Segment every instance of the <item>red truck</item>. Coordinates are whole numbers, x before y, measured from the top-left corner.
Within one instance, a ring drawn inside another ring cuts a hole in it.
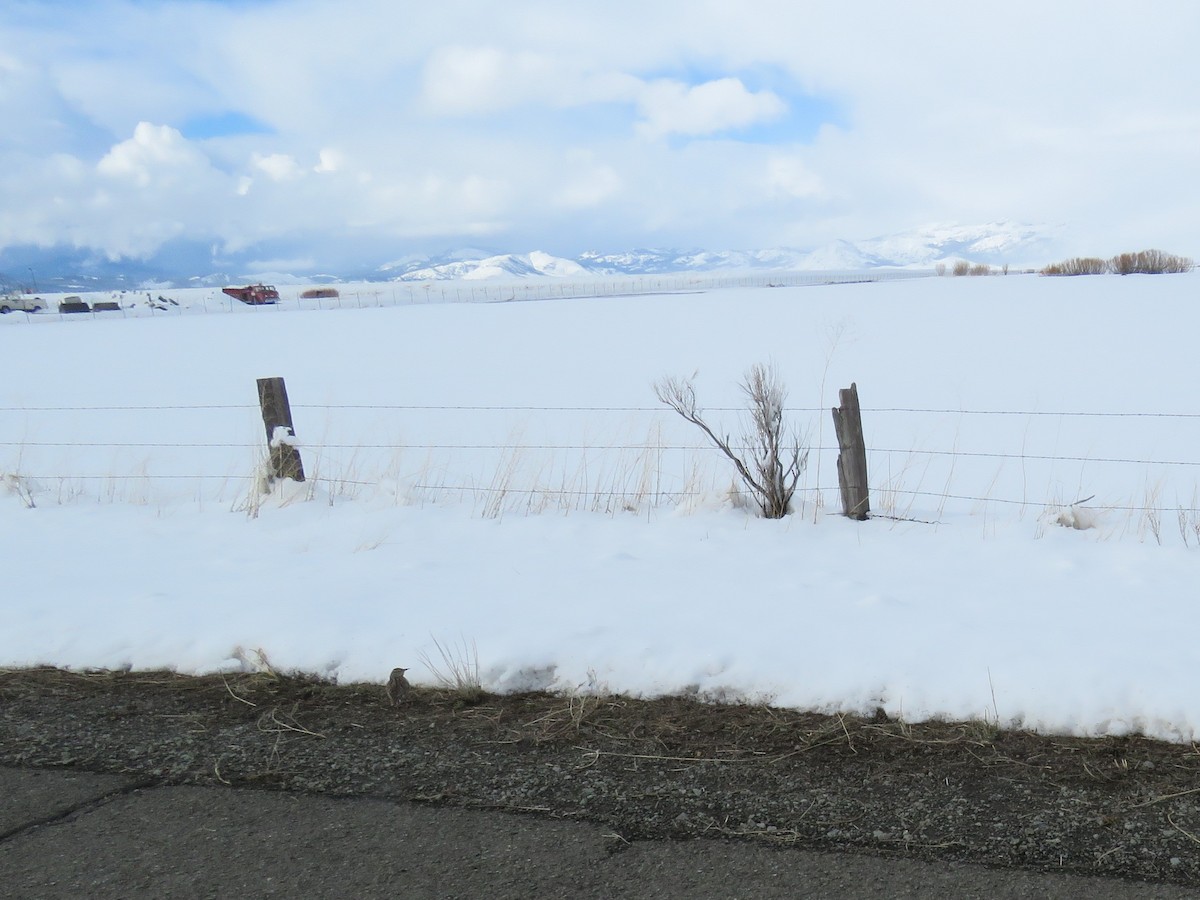
[[[239,300],[244,303],[252,305],[274,304],[281,298],[275,286],[265,285],[260,283],[241,287],[227,287],[222,289],[224,293]]]

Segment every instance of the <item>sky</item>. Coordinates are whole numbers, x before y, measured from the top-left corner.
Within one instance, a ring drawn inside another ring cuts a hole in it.
[[[198,265],[234,260],[269,270],[311,272],[469,246],[564,256],[647,247],[750,249],[784,246],[813,249],[838,239],[859,240],[941,223],[1019,222],[1043,227],[1060,255],[1100,255],[1147,247],[1200,256],[1200,96],[1200,8],[1188,0],[981,3],[748,0],[565,3],[548,0],[405,2],[390,0],[6,0],[0,12],[0,250],[68,248],[111,261],[186,258]]]

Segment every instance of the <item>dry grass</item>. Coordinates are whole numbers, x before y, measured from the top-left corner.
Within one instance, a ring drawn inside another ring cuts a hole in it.
[[[1200,773],[1200,747],[1151,740],[1137,736],[1091,738],[1039,735],[1001,720],[994,704],[982,716],[964,721],[908,722],[877,709],[873,715],[829,714],[750,704],[710,703],[679,696],[645,699],[600,693],[490,695],[477,687],[477,703],[465,708],[452,672],[438,688],[415,687],[403,718],[398,720],[381,684],[339,684],[308,674],[285,675],[264,671],[187,677],[170,671],[66,670],[50,667],[0,669],[0,700],[42,708],[47,702],[99,701],[125,710],[133,700],[160,718],[193,724],[199,733],[222,722],[248,722],[260,733],[277,738],[317,738],[392,722],[414,732],[452,730],[463,740],[505,744],[552,744],[578,751],[581,768],[609,758],[687,768],[706,765],[775,766],[798,757],[820,758],[822,766],[870,762],[887,767],[907,757],[918,758],[923,771],[941,759],[960,769],[981,768],[1043,773],[1057,783],[1135,781],[1147,771],[1162,783],[1138,800],[1141,807],[1196,791],[1195,776]],[[461,666],[461,658],[445,647],[444,665]],[[1156,760],[1152,769],[1141,761]]]
[[[460,636],[458,644],[443,643],[431,636],[439,659],[435,660],[428,654],[423,652],[419,655],[420,661],[430,672],[438,686],[449,692],[457,699],[465,703],[477,703],[485,697],[480,675],[477,646],[474,641],[469,641]]]

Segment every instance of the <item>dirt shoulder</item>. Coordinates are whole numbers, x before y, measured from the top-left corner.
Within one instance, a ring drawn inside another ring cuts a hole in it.
[[[174,784],[223,784],[491,809],[600,822],[612,829],[614,850],[634,839],[724,837],[829,850],[858,851],[1200,885],[1200,749],[1134,737],[1084,740],[995,730],[984,723],[907,724],[890,720],[821,715],[755,706],[714,705],[688,700],[534,694],[480,697],[474,703],[448,692],[415,690],[406,706],[391,709],[380,685],[345,685],[268,674],[186,677],[168,673],[76,673],[53,669],[0,670],[0,765],[70,768],[151,778]]]

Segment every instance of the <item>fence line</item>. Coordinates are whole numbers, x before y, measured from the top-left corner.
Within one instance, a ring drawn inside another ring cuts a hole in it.
[[[708,272],[631,275],[591,275],[572,280],[550,277],[533,280],[465,281],[458,279],[445,279],[340,283],[337,297],[302,297],[303,286],[284,285],[278,303],[248,306],[214,288],[196,297],[197,288],[82,291],[89,297],[104,296],[104,301],[86,301],[78,311],[47,309],[40,312],[13,312],[11,319],[29,324],[39,321],[84,321],[97,319],[231,313],[263,315],[281,311],[355,309],[458,303],[497,303],[649,296],[656,294],[684,294],[716,289],[798,287],[908,280],[935,276],[933,270],[820,271],[816,272],[779,271],[723,276]],[[117,308],[87,308],[90,302],[117,303]],[[46,292],[49,297],[64,297],[71,293]]]
[[[295,446],[308,451],[341,450],[432,450],[567,451],[657,451],[718,452],[711,444],[664,444],[650,443],[593,445],[589,444],[484,444],[391,443],[385,444],[358,443],[350,444],[310,443],[297,439]],[[881,448],[872,446],[869,452],[905,455],[1071,462],[1157,466],[1200,467],[1200,461],[1147,459],[980,451]],[[86,442],[0,441],[0,447],[27,447],[214,449],[260,449],[262,443],[127,442]],[[806,450],[819,452],[832,452],[840,449],[835,446],[807,446]],[[754,448],[732,444],[730,449],[743,452]]]
[[[713,491],[650,489],[631,491],[617,491],[601,490],[593,491],[563,490],[548,488],[522,488],[479,486],[457,486],[416,484],[413,489],[436,491],[455,491],[461,493],[544,494],[571,496],[627,496],[636,497],[650,494],[669,497],[690,497],[710,495]],[[1093,511],[1116,511],[1141,512],[1147,509],[1147,505],[1093,504],[1072,503],[1055,504],[1025,500],[973,496],[931,491],[888,489],[887,493],[898,496],[929,497],[939,499],[1031,507],[1043,507],[1052,506],[1056,508],[1076,506]],[[839,490],[838,484],[823,487],[811,486],[796,489],[798,494],[835,492]],[[750,498],[753,494],[741,488],[719,489],[720,493]],[[1200,507],[1171,506],[1164,509],[1200,514]],[[347,482],[340,483],[351,483],[366,486],[378,486],[375,482]]]
[[[649,496],[678,499],[711,496],[715,493],[750,498],[754,496],[748,492],[734,487],[704,490],[686,489],[649,488],[633,490],[617,490],[606,488],[587,490],[548,487],[516,488],[511,486],[427,484],[410,485],[410,490],[442,493],[518,495],[522,496],[616,498],[643,498]],[[1080,508],[1095,512],[1133,512],[1162,511],[1195,515],[1200,514],[1200,507],[1180,505],[1124,504],[1093,504],[1089,502],[1059,503],[988,496],[976,496],[937,491],[926,491],[888,488],[883,491],[894,497],[923,497],[932,499],[1046,509]],[[121,476],[105,475],[22,475],[25,479],[36,481],[137,481],[142,480],[253,481],[253,475],[192,474],[142,474]],[[380,487],[383,482],[315,475],[312,479],[340,486]],[[796,489],[799,495],[836,492],[840,488],[835,486],[807,486]],[[904,518],[883,513],[872,516],[886,518]]]
[[[897,498],[918,498],[1041,509],[1077,506],[1095,511],[1164,511],[1196,516],[1196,491],[1189,506],[1162,504],[1157,489],[1146,488],[1145,503],[1088,505],[1049,501],[1035,502],[1003,496],[976,496],[933,490],[910,490],[902,486],[904,472],[893,479],[889,457],[963,459],[1198,469],[1200,460],[1076,455],[958,449],[938,449],[867,446],[868,456],[884,459],[876,468],[877,490],[885,497],[888,510],[897,508]],[[640,498],[656,503],[728,492],[711,486],[701,489],[638,486],[633,488],[625,474],[601,473],[595,489],[587,489],[588,479],[563,479],[559,488],[542,483],[542,475],[534,474],[531,488],[503,483],[472,484],[473,475],[456,474],[454,484],[413,484],[404,490],[494,497],[504,495],[556,498]],[[295,447],[314,454],[366,451],[487,451],[491,452],[636,453],[653,461],[655,453],[718,454],[718,449],[706,442],[569,443],[469,442],[452,443],[422,442],[339,443],[307,442],[301,433]],[[675,422],[673,412],[665,406],[583,406],[301,403],[294,408],[307,410],[567,413],[655,413]],[[910,406],[867,408],[865,414],[1020,417],[1163,420],[1200,419],[1200,413],[1175,412],[960,409]],[[263,451],[262,441],[164,441],[0,440],[2,448],[80,448]],[[222,482],[233,486],[257,477],[251,472],[194,473],[35,475],[11,472],[8,477],[66,484],[99,482],[114,485],[142,482]],[[140,413],[214,411],[242,413],[260,408],[251,403],[214,404],[0,407],[0,412],[15,413]],[[330,486],[331,496],[352,487],[390,487],[409,478],[422,479],[421,473],[410,473],[400,479],[365,480],[320,472],[313,478]],[[335,455],[318,461],[318,468],[342,470],[353,477],[360,463],[346,463]],[[798,496],[818,495],[838,488],[802,486]],[[826,407],[788,407],[788,412],[827,413]],[[820,454],[836,452],[841,448],[822,444],[807,449]],[[742,407],[710,407],[711,412],[746,412]],[[670,474],[665,479],[668,484],[686,484],[689,479]],[[1116,497],[1138,496],[1120,487]],[[735,452],[751,449],[734,444]],[[815,477],[822,478],[819,463]]]
[[[327,404],[293,403],[292,409],[332,410],[405,411],[590,412],[642,412],[669,413],[670,409],[665,406],[575,406],[406,404],[353,404],[347,403]],[[1046,417],[1200,419],[1200,413],[1174,412],[1084,411],[1057,411],[903,407],[864,407],[861,412],[870,414],[887,413],[957,415]],[[237,404],[49,406],[0,406],[0,412],[115,412],[216,410],[227,411],[259,409],[258,404]],[[786,413],[827,413],[830,407],[784,407]],[[745,407],[705,407],[706,412],[746,412]]]
[[[27,480],[42,481],[113,481],[168,480],[221,480],[226,481],[237,480],[252,477],[245,474],[225,474],[221,475],[189,473],[177,474],[155,474],[141,473],[121,475],[53,474],[31,474],[21,473],[20,477]]]

